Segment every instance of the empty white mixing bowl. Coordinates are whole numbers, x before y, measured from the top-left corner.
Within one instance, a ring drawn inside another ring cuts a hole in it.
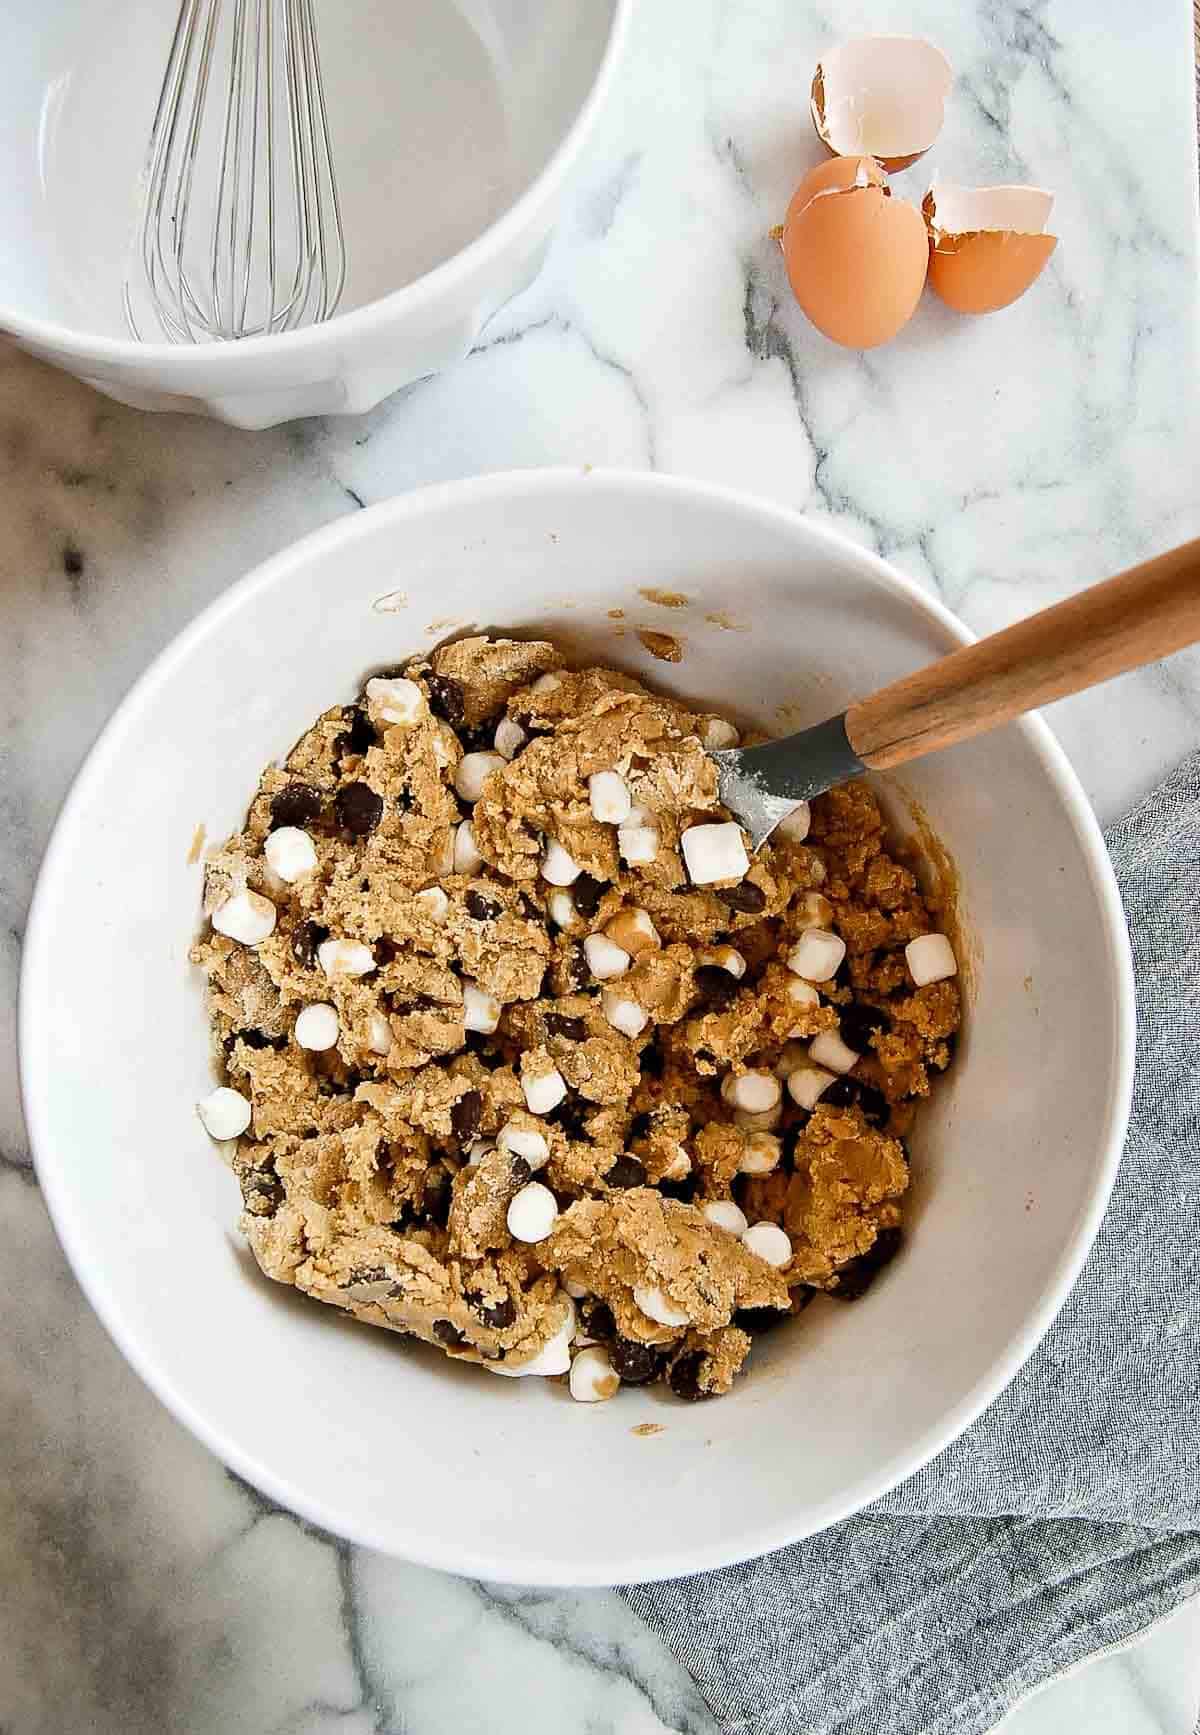
[[[592,0],[586,5],[517,0],[316,0],[315,12],[348,252],[348,275],[340,312],[326,324],[282,335],[197,346],[134,341],[124,322],[122,287],[138,214],[139,183],[177,9],[176,0],[13,0],[5,9],[0,93],[0,333],[128,405],[206,413],[240,427],[263,427],[304,415],[364,412],[402,385],[436,371],[466,354],[488,316],[535,275],[550,236],[565,178],[584,147],[614,72],[630,0]]]
[[[186,954],[201,919],[197,826],[215,841],[239,826],[263,765],[288,749],[324,707],[352,699],[364,674],[473,625],[555,636],[577,659],[598,658],[775,730],[814,722],[965,640],[949,613],[872,555],[797,515],[702,484],[650,475],[526,471],[428,489],[342,520],[279,556],[221,597],[152,665],[102,735],[67,802],[45,862],[28,928],[21,1003],[23,1093],[39,1177],[74,1269],[115,1340],[165,1403],[238,1473],[327,1528],[413,1560],[501,1581],[586,1584],[680,1575],[776,1548],[866,1505],[948,1443],[1005,1384],[1044,1333],[1087,1252],[1115,1172],[1127,1113],[1133,1047],[1132,980],[1121,908],[1099,831],[1071,770],[1042,722],[1032,718],[877,782],[902,826],[915,800],[958,864],[967,947],[968,1019],[957,1062],[916,1124],[904,1251],[857,1303],[820,1298],[797,1320],[756,1341],[749,1373],[720,1401],[686,1405],[660,1386],[624,1390],[609,1404],[575,1404],[560,1382],[497,1379],[352,1320],[263,1278],[239,1235],[240,1191],[204,1133],[193,1105],[212,1088],[202,985]],[[639,625],[672,632],[683,644],[679,663],[654,662],[635,635]],[[687,599],[668,609],[644,593],[655,586]]]

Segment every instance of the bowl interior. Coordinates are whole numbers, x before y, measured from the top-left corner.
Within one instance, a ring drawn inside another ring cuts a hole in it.
[[[474,240],[529,186],[561,143],[597,75],[612,24],[614,0],[579,8],[532,0],[312,0],[348,256],[343,312],[364,305],[415,280]],[[138,212],[139,184],[178,9],[159,0],[16,0],[6,11],[6,52],[0,58],[0,145],[7,168],[0,184],[0,305],[26,318],[53,320],[86,334],[127,337],[120,292]],[[213,43],[212,76],[197,145],[186,258],[196,280],[207,282],[235,9],[225,5]],[[296,231],[285,189],[290,185],[281,95],[277,182],[281,265],[287,261],[286,233]],[[139,299],[143,336],[161,336]],[[255,234],[266,244],[261,183]],[[286,11],[282,0],[269,0],[265,10],[278,22]],[[214,0],[192,7],[202,24]],[[277,63],[284,40],[276,21]]]
[[[261,1278],[237,1235],[238,1190],[202,1132],[192,1104],[210,1086],[201,984],[185,958],[196,925],[202,868],[193,859],[197,826],[217,840],[237,825],[263,763],[286,750],[323,706],[351,697],[363,672],[473,624],[543,634],[777,730],[815,720],[955,644],[960,630],[869,556],[785,512],[665,479],[554,474],[491,478],[407,497],[321,532],[221,599],[153,666],[104,734],[67,805],[45,866],[30,930],[23,996],[23,1083],[39,1169],[64,1242],[102,1318],[161,1397],[237,1470],[328,1527],[412,1559],[511,1580],[603,1583],[679,1573],[758,1553],[820,1527],[873,1498],[949,1440],[1002,1385],[1046,1325],[1081,1259],[1110,1183],[1128,1087],[1128,982],[1111,880],[1081,796],[1041,726],[1021,726],[920,764],[887,791],[897,815],[915,799],[958,864],[971,957],[969,1026],[958,1066],[918,1123],[907,1251],[857,1305],[819,1302],[755,1348],[753,1373],[720,1403],[689,1407],[655,1389],[581,1407],[554,1383],[496,1381],[348,1321]],[[634,633],[641,624],[679,636],[679,664],[653,662]],[[649,586],[685,593],[687,606],[668,610],[641,594]]]

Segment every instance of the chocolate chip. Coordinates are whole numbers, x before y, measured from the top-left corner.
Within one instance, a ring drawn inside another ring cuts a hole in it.
[[[304,828],[320,817],[324,800],[319,791],[304,782],[292,782],[277,792],[270,801],[271,830],[283,827]]]
[[[643,1186],[646,1181],[646,1171],[644,1165],[635,1156],[624,1154],[618,1158],[603,1178],[607,1186],[616,1189],[625,1189]]]
[[[688,1175],[679,1180],[662,1179],[657,1184],[657,1189],[663,1196],[680,1202],[689,1203],[693,1201],[698,1185],[698,1176],[694,1168]]]
[[[857,1052],[864,1053],[869,1049],[871,1035],[889,1028],[890,1020],[887,1014],[879,1008],[859,1002],[854,1002],[840,1008],[838,1013],[841,1037],[846,1044]]]
[[[754,914],[760,913],[766,906],[766,895],[760,886],[748,880],[744,880],[733,886],[716,890],[715,896],[732,910],[739,913]]]
[[[383,812],[383,799],[366,783],[357,780],[340,788],[335,798],[335,808],[338,821],[342,828],[352,836],[363,837],[370,835],[379,825]]]
[[[706,1363],[706,1356],[703,1350],[690,1350],[676,1357],[668,1369],[667,1383],[676,1396],[687,1401],[703,1401],[714,1394],[702,1386],[701,1379]]]
[[[522,1187],[531,1179],[532,1169],[528,1160],[520,1155],[511,1155],[510,1160],[510,1169],[512,1180],[518,1188]]]
[[[870,1286],[878,1274],[898,1253],[903,1237],[899,1227],[887,1227],[880,1230],[875,1241],[869,1249],[840,1268],[836,1275],[836,1287],[832,1292],[837,1298],[848,1301],[858,1299]]]
[[[652,1117],[649,1111],[641,1111],[632,1118],[629,1129],[629,1137],[633,1139],[644,1139],[650,1134],[652,1123]]]
[[[569,1094],[546,1118],[559,1127],[568,1138],[580,1141],[586,1140],[589,1135],[587,1122],[596,1105]]]
[[[774,1329],[790,1316],[786,1311],[767,1307],[753,1307],[736,1310],[732,1318],[731,1324],[752,1336],[759,1336]]]
[[[384,1267],[354,1268],[346,1280],[346,1287],[372,1284],[389,1281],[389,1274]]]
[[[658,1375],[662,1362],[662,1353],[656,1347],[618,1336],[611,1343],[609,1354],[612,1367],[625,1385],[635,1386],[651,1383]]]
[[[468,1292],[465,1297],[468,1304],[484,1325],[492,1329],[501,1330],[508,1328],[516,1321],[516,1307],[511,1297],[507,1296],[500,1302],[489,1304],[477,1293]]]
[[[544,1017],[545,1026],[548,1034],[560,1036],[575,1043],[587,1039],[588,1029],[586,1020],[581,1017],[566,1015],[554,1012],[547,1012]]]
[[[464,690],[460,682],[450,677],[430,672],[424,676],[431,711],[456,729],[463,723],[465,715]]]
[[[890,1116],[890,1108],[882,1092],[867,1083],[848,1076],[841,1076],[826,1088],[820,1099],[821,1104],[836,1108],[846,1108],[858,1104],[869,1126],[879,1129],[885,1127]]]
[[[270,1036],[254,1027],[236,1031],[227,1041],[227,1046],[239,1041],[250,1049],[259,1050],[270,1048],[274,1050],[280,1050],[287,1047],[287,1035]]]
[[[649,1077],[662,1078],[665,1067],[665,1058],[661,1050],[656,1043],[651,1042],[642,1050],[639,1059],[641,1072]]]
[[[398,954],[400,948],[391,938],[382,934],[374,943],[373,951],[377,964],[384,966],[392,962]]]
[[[345,707],[343,718],[349,727],[336,737],[334,744],[335,752],[339,757],[349,755],[363,755],[378,741],[378,735],[365,710],[359,706]]]
[[[502,906],[496,902],[485,897],[473,888],[466,893],[465,902],[467,913],[474,919],[481,921],[496,920],[502,913]]]
[[[606,889],[605,884],[587,873],[580,873],[570,889],[577,913],[587,919],[595,915]]]
[[[612,1340],[616,1335],[615,1321],[609,1304],[596,1297],[585,1297],[577,1304],[580,1325],[584,1334],[606,1342]]]
[[[451,1106],[450,1115],[451,1129],[456,1139],[465,1144],[475,1137],[479,1129],[483,1108],[483,1096],[478,1090],[469,1090]]]
[[[397,1233],[404,1233],[416,1225],[419,1220],[418,1213],[410,1201],[404,1201],[401,1205],[398,1216],[389,1222],[388,1227]]]
[[[306,920],[292,935],[292,951],[294,959],[303,968],[311,968],[315,966],[318,949],[329,937],[329,929],[318,923]]]
[[[568,990],[572,991],[583,987],[588,981],[590,974],[585,953],[581,945],[573,944],[563,958],[562,973]]]
[[[527,920],[541,922],[542,914],[538,906],[526,892],[519,892],[519,901],[521,912]]]
[[[441,1319],[433,1321],[432,1330],[434,1335],[438,1342],[447,1347],[452,1347],[460,1345],[465,1341],[464,1334],[448,1320]]]
[[[785,1129],[781,1135],[781,1159],[780,1166],[784,1172],[794,1172],[798,1144],[810,1117],[802,1111],[803,1118]]]
[[[727,1007],[736,996],[738,988],[737,980],[727,971],[718,966],[703,966],[694,971],[694,983],[706,1007],[718,1011]]]

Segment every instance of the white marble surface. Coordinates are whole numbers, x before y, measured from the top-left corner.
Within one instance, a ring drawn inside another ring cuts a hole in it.
[[[690,1682],[613,1596],[503,1592],[442,1578],[317,1537],[236,1483],[150,1399],[106,1339],[64,1268],[28,1166],[12,1056],[12,999],[25,912],[37,861],[71,773],[119,694],[176,629],[248,565],[335,515],[430,479],[545,462],[652,465],[745,486],[821,516],[880,550],[985,631],[1200,528],[1195,407],[1194,151],[1188,2],[842,0],[837,28],[921,29],[944,44],[960,73],[935,163],[962,180],[1027,177],[1057,190],[1060,248],[1045,278],[1021,305],[990,320],[962,323],[928,300],[898,344],[863,359],[831,350],[797,315],[766,232],[814,154],[803,95],[833,9],[796,0],[655,0],[639,8],[621,84],[540,281],[494,320],[475,356],[358,423],[312,423],[253,437],[192,420],[139,418],[0,348],[0,956],[3,962],[0,1211],[7,1317],[0,1344],[0,1727],[6,1735],[287,1730],[290,1735],[706,1731],[714,1725]],[[1200,660],[1194,653],[1058,708],[1052,719],[1104,818],[1122,809],[1197,739]],[[1200,1694],[1200,1622],[1189,1608],[1126,1653],[1097,1661],[1017,1710],[1006,1728],[1018,1735],[1065,1728],[1190,1735]],[[923,191],[920,166],[902,184]]]

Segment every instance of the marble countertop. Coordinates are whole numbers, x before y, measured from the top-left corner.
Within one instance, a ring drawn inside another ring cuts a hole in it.
[[[807,79],[834,10],[818,0],[661,0],[638,9],[618,92],[571,194],[557,242],[536,285],[494,319],[472,357],[359,421],[310,422],[259,435],[127,411],[0,347],[0,687],[5,709],[0,761],[0,1232],[9,1308],[0,1343],[0,1729],[7,1735],[268,1731],[321,1735],[713,1731],[716,1725],[690,1681],[622,1603],[608,1593],[518,1593],[454,1580],[337,1543],[271,1507],[209,1457],[149,1396],[103,1334],[63,1263],[32,1176],[16,1091],[12,1007],[23,925],[36,866],[70,776],[119,695],[184,622],[249,566],[318,524],[419,483],[488,469],[562,462],[658,467],[741,485],[825,519],[884,554],[984,632],[1200,530],[1196,418],[1195,165],[1188,0],[1131,8],[1125,0],[843,1],[836,27],[922,31],[943,44],[959,72],[935,166],[962,180],[1028,179],[1056,189],[1060,247],[1041,283],[1011,311],[961,322],[929,297],[896,345],[863,357],[832,350],[792,306],[768,230],[815,151],[805,119]],[[1195,743],[1200,726],[1200,655],[1192,653],[1055,708],[1049,716],[1104,820],[1123,809]],[[1200,1618],[1189,1607],[1121,1656],[1099,1660],[1020,1707],[1007,1725],[1017,1735],[1064,1727],[1190,1735],[1200,1700]],[[901,186],[919,198],[921,166]]]

